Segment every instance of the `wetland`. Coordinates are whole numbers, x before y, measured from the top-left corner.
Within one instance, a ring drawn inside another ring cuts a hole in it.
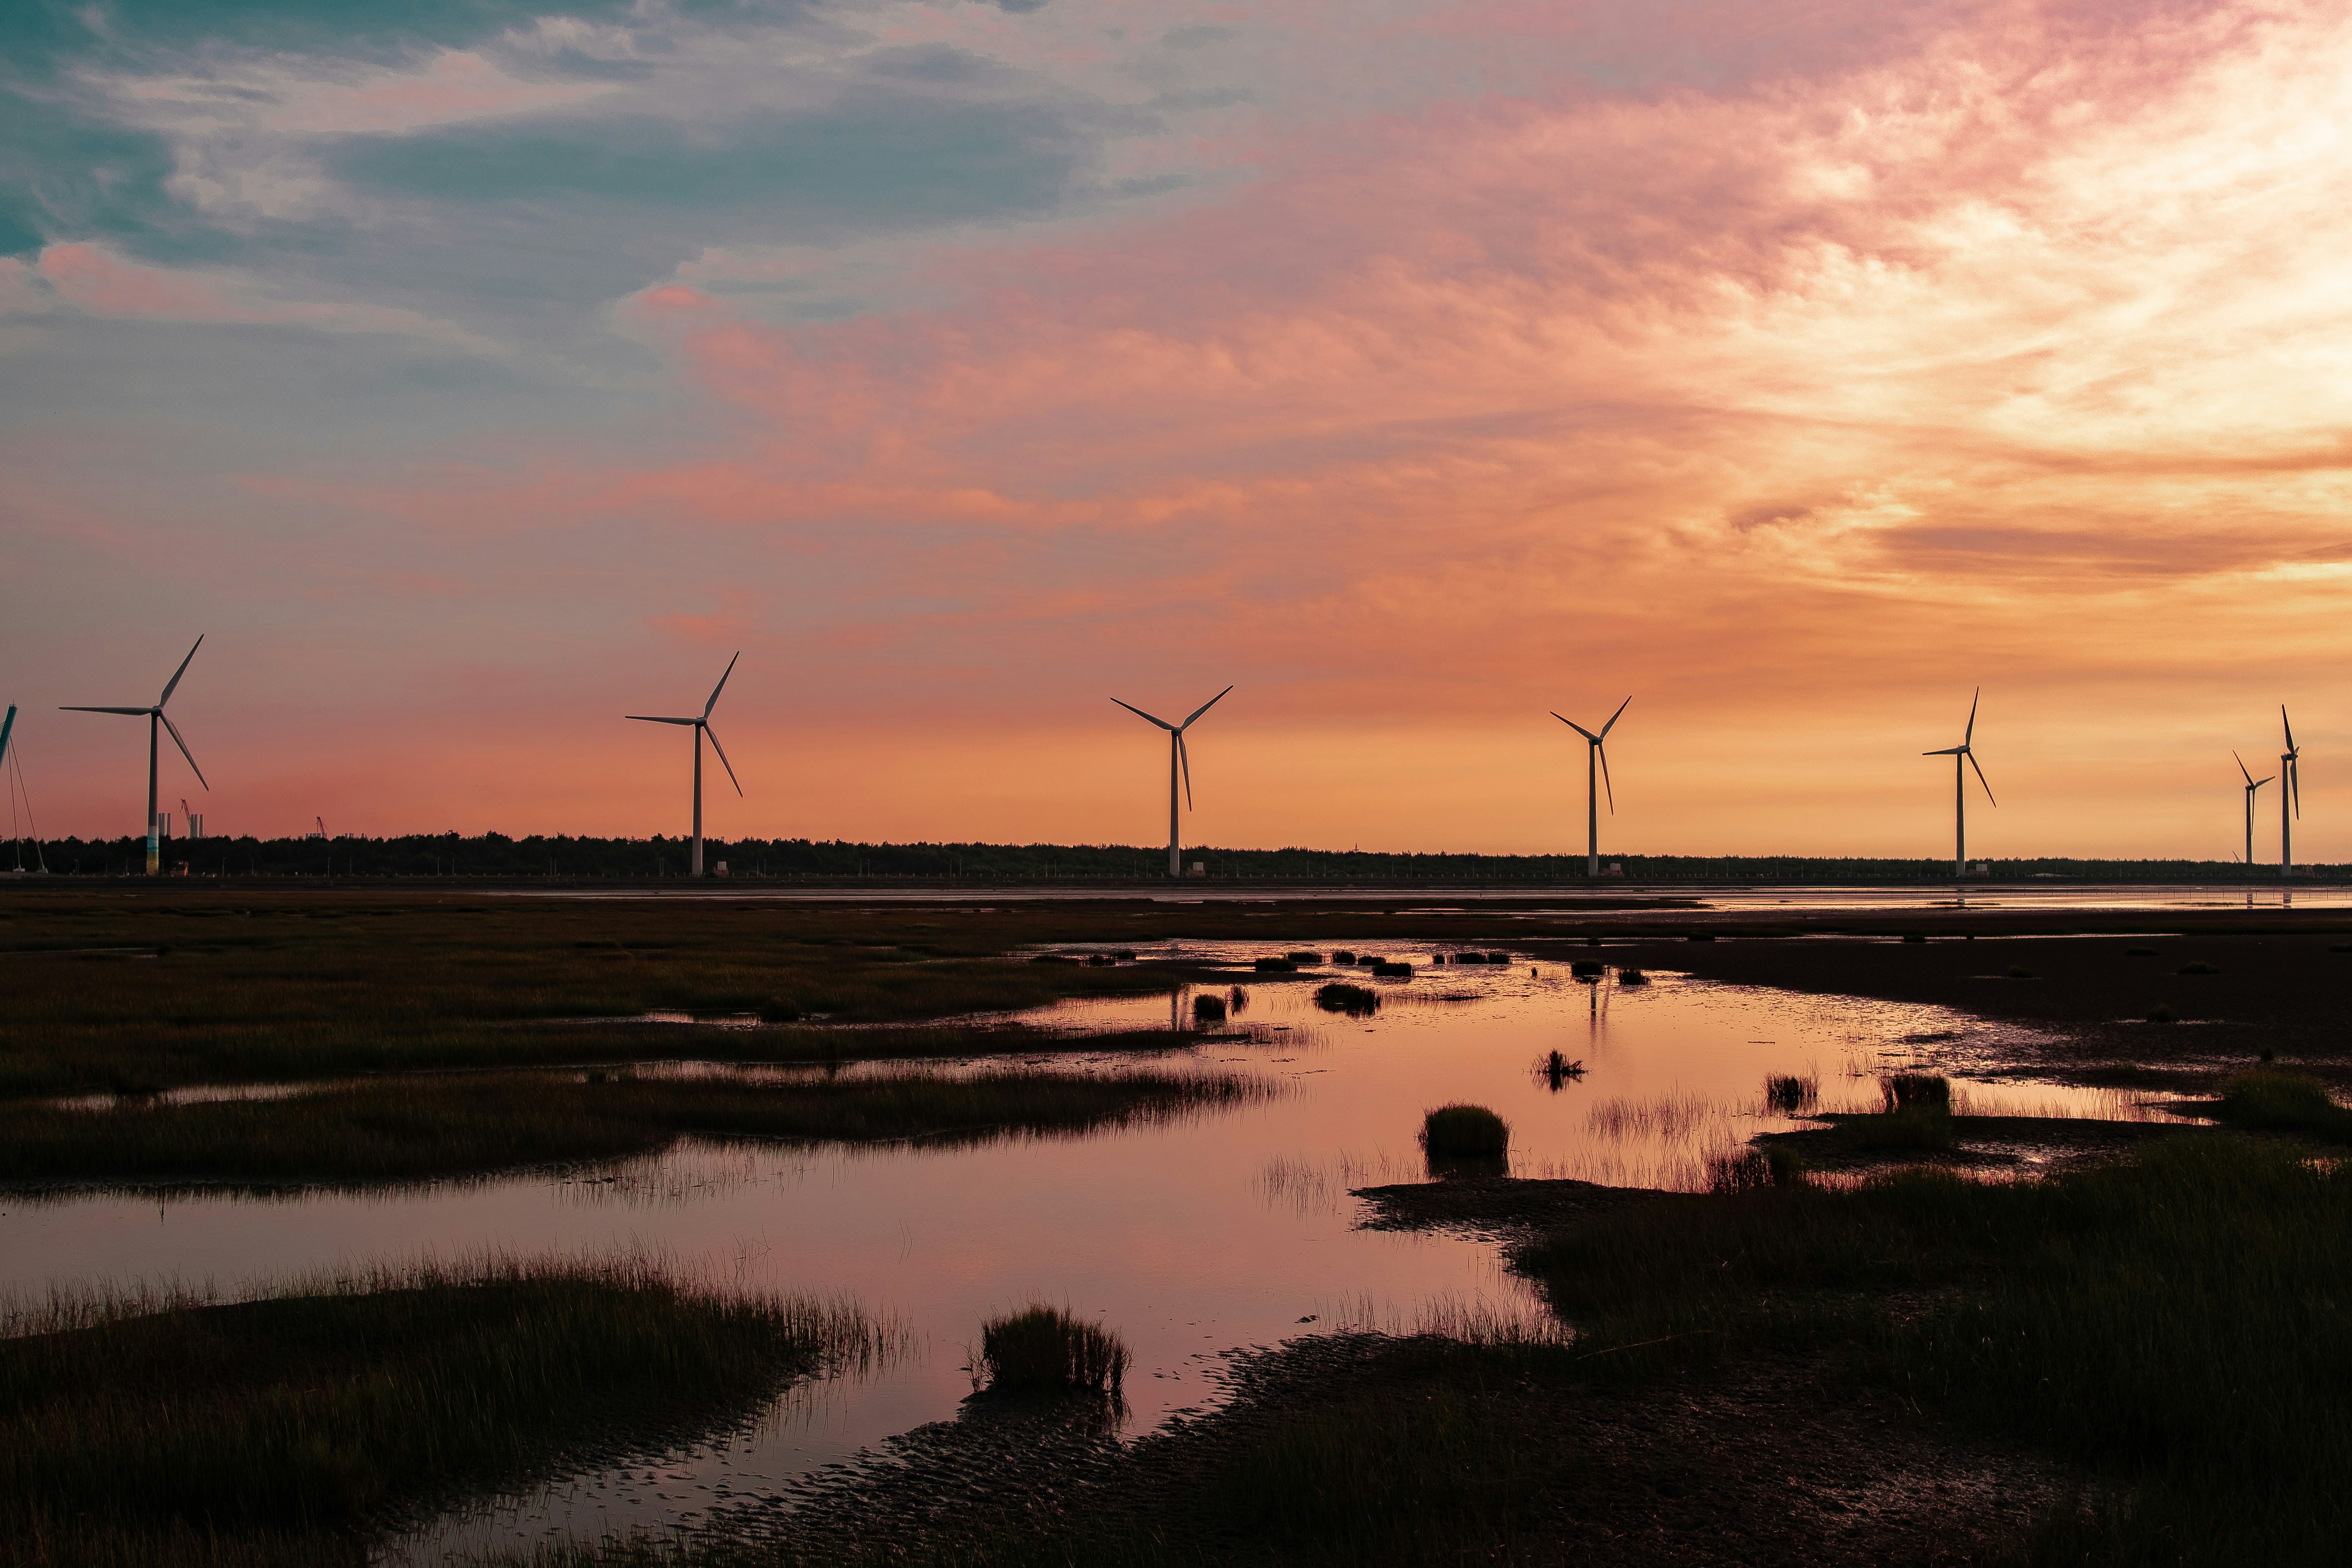
[[[2227,1561],[2226,1540],[2303,1562],[2342,1521],[2316,1479],[2343,1451],[2342,1257],[2336,915],[2251,927],[2067,911],[2063,931],[1901,911],[1668,932],[1514,900],[1444,909],[1123,902],[856,908],[222,890],[15,896],[0,934],[24,1005],[0,1026],[1,1263],[14,1353],[79,1367],[81,1394],[126,1411],[173,1383],[281,1401],[253,1324],[311,1313],[321,1356],[375,1345],[464,1384],[564,1343],[577,1386],[518,1385],[513,1444],[420,1467],[361,1426],[341,1450],[348,1500],[199,1509],[167,1488],[125,1560],[430,1562]],[[1112,1337],[1124,1372],[1115,1396],[974,1397],[983,1325],[1038,1310]],[[635,1305],[576,1312],[572,1342],[513,1313],[412,1342],[354,1318],[432,1294],[492,1303],[492,1278]],[[634,1378],[636,1314],[691,1319],[730,1303],[710,1365],[653,1399]],[[1461,1104],[1506,1130],[1464,1164],[1422,1144],[1426,1113]],[[48,1541],[95,1529],[89,1490],[26,1469]],[[2122,998],[2196,983],[2193,1026],[2136,1025]],[[55,1375],[26,1373],[8,1395],[20,1435],[58,1420]],[[208,1350],[111,1358],[124,1332]],[[365,1359],[317,1367],[320,1391],[375,1375]],[[1895,1103],[1895,1083],[1933,1080],[1935,1104]],[[2095,1352],[2114,1338],[2150,1348],[2137,1365]]]

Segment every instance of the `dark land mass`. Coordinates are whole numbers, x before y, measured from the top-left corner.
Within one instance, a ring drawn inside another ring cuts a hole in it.
[[[1589,879],[1585,855],[1498,855],[1193,846],[1182,851],[1184,862],[1203,865],[1203,880],[1284,885],[1404,882],[1548,887],[1581,891],[1694,884],[1952,886],[1952,862],[1934,858],[1715,857],[1613,854],[1604,859],[1614,871]],[[571,882],[592,884],[677,882],[691,862],[688,838],[437,835],[165,838],[160,857],[166,868],[194,878]],[[875,888],[1026,884],[1066,888],[1152,883],[1167,868],[1165,846],[947,843],[862,843],[803,839],[705,839],[706,867],[727,866],[730,881]],[[2239,862],[2182,859],[1994,859],[1978,886],[2005,882],[2046,886],[2085,881],[2243,886],[2248,870]],[[144,837],[19,840],[5,850],[13,865],[73,879],[128,877],[145,870]],[[2352,866],[2305,866],[2298,879],[2317,881],[2352,879]]]
[[[1610,963],[1682,972],[1713,981],[1941,1005],[2052,1033],[2043,1044],[2021,1039],[2003,1047],[2019,1074],[2123,1088],[2196,1087],[2261,1058],[2263,1051],[2337,1083],[2352,1082],[2352,914],[2315,911],[2310,917],[2218,917],[2200,911],[2188,921],[2175,916],[2054,917],[2096,935],[2007,935],[2028,923],[2009,913],[1971,919],[1981,933],[1972,941],[1956,921],[1914,914],[1836,922],[1847,933],[1892,939],[1863,941],[1747,938],[1724,924],[1712,942],[1682,939],[1612,941],[1601,955]],[[1577,956],[1574,944],[1529,943],[1556,959]],[[2178,1021],[2148,1022],[2161,1009]]]
[[[2011,1544],[2083,1485],[2071,1468],[1921,1415],[1888,1391],[1859,1385],[1825,1358],[1714,1363],[1631,1379],[1590,1376],[1569,1352],[1467,1347],[1437,1339],[1334,1334],[1234,1356],[1223,1373],[1228,1402],[1120,1446],[1096,1401],[975,1399],[962,1418],[908,1433],[875,1468],[802,1498],[793,1510],[730,1510],[713,1532],[733,1542],[681,1554],[698,1563],[1131,1564],[1475,1563],[1654,1565],[1957,1564],[2003,1562]]]
[[[15,1188],[97,1184],[165,1187],[198,1183],[350,1185],[474,1175],[647,1153],[683,1137],[791,1142],[970,1143],[1010,1136],[1065,1135],[1259,1102],[1269,1091],[1260,1080],[1201,1074],[1079,1074],[1016,1069],[953,1076],[911,1071],[771,1082],[722,1075],[674,1078],[593,1073],[393,1077],[283,1097],[171,1102],[138,1098],[95,1109],[0,1101],[0,1183]]]

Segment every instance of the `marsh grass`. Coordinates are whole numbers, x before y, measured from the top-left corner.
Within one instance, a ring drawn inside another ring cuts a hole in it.
[[[2222,1120],[2250,1128],[2307,1132],[2339,1141],[2352,1142],[2352,1110],[2337,1103],[2322,1083],[2308,1077],[2272,1068],[2258,1068],[2235,1075],[2224,1083],[2216,1112]]]
[[[1191,973],[1181,968],[1007,963],[1012,950],[1052,931],[1034,919],[998,923],[941,919],[936,911],[811,910],[705,900],[667,907],[649,923],[641,906],[572,900],[514,900],[422,894],[345,895],[238,889],[96,896],[65,891],[14,907],[8,927],[10,1005],[0,1013],[0,1097],[144,1091],[203,1083],[295,1081],[401,1070],[583,1062],[667,1052],[782,1059],[893,1055],[887,1031],[824,1039],[827,1030],[638,1030],[576,1022],[665,1013],[755,1015],[776,1025],[802,1021],[886,1025],[1022,1010],[1069,997],[1166,994]],[[133,944],[163,950],[162,958],[92,964],[66,957],[26,956],[40,949]]]
[[[950,1076],[908,1071],[778,1083],[724,1077],[669,1078],[492,1074],[379,1080],[277,1099],[169,1104],[132,1101],[94,1110],[0,1104],[0,1182],[164,1184],[190,1181],[353,1184],[416,1179],[611,1158],[654,1150],[682,1135],[803,1141],[975,1140],[1012,1134],[1072,1133],[1251,1102],[1269,1092],[1255,1080],[1229,1076],[1138,1073],[1098,1075],[1023,1070]]]
[[[101,1312],[94,1321],[0,1341],[0,1563],[119,1565],[361,1563],[367,1526],[389,1510],[514,1483],[632,1427],[702,1427],[755,1407],[790,1378],[875,1352],[877,1331],[855,1310],[839,1304],[705,1289],[644,1263],[410,1269],[318,1284],[236,1305],[178,1302],[153,1313]]]
[[[1775,1075],[1766,1077],[1764,1088],[1764,1102],[1768,1110],[1784,1115],[1795,1115],[1812,1107],[1818,1100],[1818,1079],[1812,1076]]]
[[[1050,1306],[1035,1303],[1021,1312],[992,1320],[983,1324],[982,1346],[973,1363],[975,1383],[999,1392],[1071,1392],[1115,1394],[1131,1361],[1129,1351],[1115,1332]]]
[[[1858,1373],[1893,1381],[1906,1396],[2012,1439],[2054,1448],[2132,1487],[2137,1501],[2098,1522],[2096,1551],[2074,1561],[2219,1563],[2332,1562],[2352,1516],[2339,1477],[2352,1465],[2352,1319],[2341,1310],[2343,1281],[2352,1276],[2352,1172],[2314,1166],[2293,1149],[2231,1135],[2153,1143],[2133,1162],[2049,1180],[1992,1184],[1916,1170],[1867,1181],[1849,1191],[1747,1191],[1727,1198],[1664,1200],[1549,1237],[1517,1255],[1557,1309],[1585,1326],[1592,1345],[1630,1347],[1588,1366],[1635,1377],[1668,1365],[1801,1343],[1844,1346]],[[1879,1303],[1892,1290],[1908,1304],[1899,1315]]]

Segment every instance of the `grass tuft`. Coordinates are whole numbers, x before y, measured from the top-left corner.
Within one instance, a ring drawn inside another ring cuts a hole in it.
[[[1318,987],[1314,999],[1318,1008],[1353,1017],[1370,1016],[1378,1011],[1381,1002],[1380,994],[1373,988],[1335,981]]]
[[[1816,1102],[1818,1095],[1818,1080],[1811,1076],[1775,1075],[1766,1077],[1764,1088],[1765,1103],[1768,1109],[1787,1115],[1796,1115],[1810,1108]]]
[[[1223,996],[1212,993],[1202,993],[1195,995],[1192,1002],[1192,1013],[1196,1021],[1203,1023],[1220,1023],[1224,1021],[1229,1014],[1228,1003]]]
[[[983,1326],[982,1347],[974,1364],[975,1380],[984,1378],[987,1388],[1003,1392],[1079,1392],[1107,1394],[1119,1390],[1131,1358],[1129,1350],[1114,1332],[1046,1305],[1033,1305],[1022,1312],[987,1321]]]
[[[1490,1109],[1465,1103],[1454,1103],[1427,1110],[1419,1141],[1426,1154],[1435,1158],[1497,1158],[1507,1153],[1510,1125]]]

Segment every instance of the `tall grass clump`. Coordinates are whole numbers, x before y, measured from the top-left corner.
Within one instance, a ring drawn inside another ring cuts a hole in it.
[[[1912,1109],[1931,1109],[1949,1114],[1951,1101],[1950,1079],[1939,1075],[1916,1074],[1895,1074],[1882,1080],[1882,1091],[1886,1110],[1892,1111]]]
[[[689,1429],[750,1414],[792,1377],[876,1353],[877,1331],[851,1308],[761,1295],[720,1294],[636,1264],[419,1268],[327,1282],[236,1305],[189,1305],[0,1341],[0,1564],[279,1564],[362,1562],[366,1528],[388,1511],[508,1485],[630,1429]]]
[[[2245,1127],[2314,1133],[2337,1140],[2352,1141],[2352,1110],[2337,1103],[2321,1082],[2303,1075],[2273,1068],[2257,1068],[2234,1076],[2224,1083],[2217,1112],[2224,1120]]]
[[[1336,981],[1318,987],[1315,994],[1315,1002],[1319,1008],[1354,1017],[1369,1016],[1377,1012],[1381,1003],[1380,994],[1372,988]]]
[[[1193,997],[1192,1011],[1196,1022],[1207,1024],[1223,1023],[1228,1016],[1228,1004],[1223,996],[1212,993],[1200,993]]]
[[[1427,1110],[1419,1140],[1425,1153],[1434,1158],[1499,1158],[1508,1153],[1509,1124],[1488,1108],[1459,1102]]]
[[[1115,1332],[1041,1303],[1016,1313],[984,1322],[982,1345],[974,1364],[975,1378],[994,1391],[1114,1393],[1121,1387],[1131,1353]]]
[[[1796,1115],[1814,1104],[1818,1095],[1818,1080],[1814,1078],[1791,1075],[1772,1075],[1765,1079],[1765,1102],[1768,1109],[1787,1115]]]

